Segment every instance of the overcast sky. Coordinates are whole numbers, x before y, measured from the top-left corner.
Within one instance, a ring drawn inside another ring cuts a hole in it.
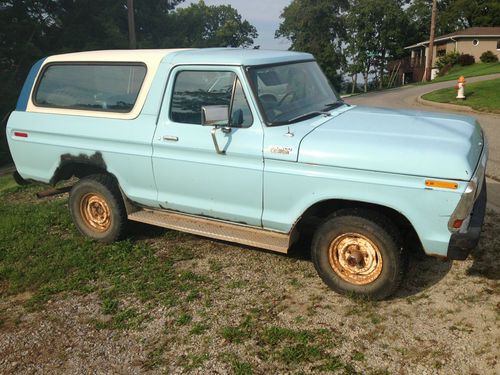
[[[259,36],[255,41],[255,45],[260,45],[262,49],[278,49],[285,50],[289,48],[290,44],[287,39],[274,39],[275,32],[279,26],[280,21],[279,17],[284,7],[292,1],[290,0],[205,0],[206,5],[230,5],[236,9],[241,14],[242,18],[248,21],[257,28]],[[199,2],[196,0],[186,0],[181,6],[185,7],[192,3]]]

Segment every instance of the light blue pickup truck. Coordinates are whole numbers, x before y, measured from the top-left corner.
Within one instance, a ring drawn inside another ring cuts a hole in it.
[[[107,243],[126,235],[126,222],[131,220],[285,253],[300,236],[312,235],[311,256],[320,277],[335,291],[381,299],[394,292],[402,280],[410,250],[421,247],[428,255],[464,260],[478,241],[486,206],[486,186],[484,179],[488,150],[481,127],[474,118],[454,115],[350,106],[340,100],[310,53],[232,49],[197,49],[189,50],[141,50],[84,52],[53,56],[37,62],[29,73],[16,107],[8,119],[7,137],[19,178],[53,184],[77,176],[68,202],[76,227],[85,235]]]

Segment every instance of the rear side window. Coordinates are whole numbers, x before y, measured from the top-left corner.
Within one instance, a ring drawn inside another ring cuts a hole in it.
[[[85,110],[129,113],[133,108],[146,74],[146,66],[137,64],[51,64],[43,72],[38,84],[34,97],[34,102],[37,106]]]

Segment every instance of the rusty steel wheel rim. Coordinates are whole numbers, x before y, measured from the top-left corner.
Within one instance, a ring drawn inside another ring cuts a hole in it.
[[[111,222],[111,211],[105,199],[96,193],[88,193],[81,198],[80,205],[80,214],[85,224],[91,229],[97,232],[104,232],[109,229]]]
[[[334,272],[344,280],[352,284],[361,285],[365,285],[370,283],[377,279],[381,274],[383,262],[379,248],[368,238],[358,233],[346,233],[335,238],[331,243],[329,247],[329,262]]]

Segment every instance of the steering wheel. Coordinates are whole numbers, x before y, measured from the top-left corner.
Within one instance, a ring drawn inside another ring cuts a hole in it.
[[[273,104],[278,102],[277,98],[272,94],[263,94],[259,96],[260,100],[263,102],[269,103],[273,103]]]
[[[279,107],[280,106],[284,103],[285,99],[293,95],[295,95],[295,92],[293,91],[289,91],[284,94],[284,95],[279,101],[277,106]]]

